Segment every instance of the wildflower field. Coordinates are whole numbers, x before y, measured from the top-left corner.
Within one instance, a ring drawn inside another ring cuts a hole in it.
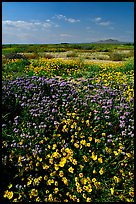
[[[54,58],[47,58],[42,55],[37,58],[21,58],[3,59],[2,72],[2,172],[2,201],[7,202],[77,202],[134,202],[134,60],[132,57],[125,61],[113,62],[102,62],[86,61],[74,58],[70,59]]]

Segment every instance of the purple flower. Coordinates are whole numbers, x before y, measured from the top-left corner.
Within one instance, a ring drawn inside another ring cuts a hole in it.
[[[125,116],[120,116],[121,119],[125,119]]]
[[[125,127],[125,123],[120,123],[120,125],[118,126],[122,127],[120,128]]]
[[[125,131],[122,131],[122,136],[127,134],[125,132]]]
[[[112,142],[112,139],[108,139],[107,142],[110,143]]]
[[[112,123],[110,122],[107,124],[110,126],[112,126]]]
[[[129,112],[124,112],[124,115],[129,115]]]

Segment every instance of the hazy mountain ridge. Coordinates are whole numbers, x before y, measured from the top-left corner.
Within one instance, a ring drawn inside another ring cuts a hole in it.
[[[95,42],[95,43],[100,44],[125,44],[130,42],[124,42],[113,39],[107,39],[105,40],[100,40]]]

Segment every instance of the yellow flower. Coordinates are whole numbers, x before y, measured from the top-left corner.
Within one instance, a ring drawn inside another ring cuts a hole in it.
[[[86,202],[91,202],[92,201],[91,198],[87,197]]]
[[[63,177],[62,180],[66,186],[67,184],[68,186],[68,181],[66,177]]]
[[[57,146],[58,145],[54,144],[53,145],[52,149],[54,150]]]
[[[84,185],[83,188],[83,190],[88,191],[89,189],[89,187]]]
[[[73,159],[72,163],[75,165],[77,165],[77,160],[75,159]]]
[[[36,199],[36,202],[40,202],[40,198],[38,196]]]
[[[14,202],[18,202],[17,198],[16,198],[12,201]]]
[[[81,140],[80,143],[80,144],[85,145],[86,143],[86,141],[85,140]]]
[[[99,159],[98,157],[98,161],[99,163],[103,163],[103,161],[101,157]]]
[[[41,162],[42,160],[42,158],[37,157],[37,160]]]
[[[111,194],[112,196],[114,193],[114,188],[110,188]]]
[[[64,157],[62,158],[61,159],[61,160],[59,164],[60,167],[64,167],[64,166],[66,162],[66,158]]]
[[[56,194],[58,194],[56,193],[60,190],[58,188],[54,188],[55,195]]]
[[[71,173],[73,173],[74,169],[74,168],[71,167],[67,170]]]
[[[53,158],[50,158],[49,161],[50,164],[53,164]]]
[[[83,198],[87,199],[86,198],[86,194],[84,193],[83,193]]]
[[[82,192],[82,188],[79,186],[77,186],[77,192],[80,193]]]
[[[97,143],[100,143],[102,141],[99,139],[95,139],[96,144]]]
[[[130,153],[126,153],[127,157],[129,157],[130,159],[131,155]]]
[[[47,200],[52,201],[53,201],[52,194],[49,194],[49,199]]]
[[[86,120],[86,123],[88,127],[89,125],[89,120]]]
[[[102,133],[102,136],[106,136],[106,133]]]
[[[83,165],[80,165],[80,166],[81,171],[84,167]]]
[[[75,177],[75,182],[79,181],[78,180],[78,177]]]
[[[92,182],[95,182],[96,180],[96,178],[94,178],[93,177]]]
[[[113,151],[116,157],[118,154],[118,152],[117,151]]]
[[[86,163],[88,160],[88,159],[84,154],[83,158]]]
[[[93,173],[94,174],[96,174],[96,170],[94,168]]]
[[[64,175],[63,171],[59,171],[59,176],[61,177],[65,176]]]
[[[88,191],[89,193],[92,192],[92,187],[89,183],[88,187]],[[95,184],[95,183],[94,182],[94,184]]]
[[[35,178],[33,182],[34,186],[35,185],[39,184],[39,182],[38,178]]]
[[[59,153],[55,151],[54,153],[53,151],[52,157],[57,158],[59,157]]]
[[[94,161],[97,160],[97,155],[94,154],[94,151],[92,154],[92,158]]]
[[[44,164],[43,167],[43,169],[48,169],[50,167],[48,165]]]
[[[134,174],[130,172],[129,171],[129,176],[132,176]]]
[[[111,151],[111,149],[107,147],[105,149],[107,153],[110,153]]]
[[[80,183],[76,182],[75,186],[76,184],[76,187],[78,187],[80,186]]]
[[[90,112],[89,115],[90,116],[93,114]]]
[[[116,183],[119,183],[120,182],[120,178],[119,178],[115,176],[113,177]]]
[[[48,176],[46,174],[44,177],[44,180],[47,180],[48,178]]]
[[[134,197],[134,191],[130,191],[129,194],[131,197]]]
[[[80,131],[81,129],[82,128],[78,127],[77,130]]]
[[[89,146],[92,144],[88,143],[86,145],[87,147],[91,147]]]
[[[35,198],[38,194],[38,190],[34,189],[32,189],[30,195],[30,197],[34,196]]]
[[[100,182],[95,182],[94,184],[96,188],[100,187]]]
[[[51,147],[49,144],[48,146],[49,150]]]
[[[83,173],[79,173],[79,177],[82,178],[83,177]]]
[[[79,148],[79,144],[75,143],[74,142],[74,146],[77,148]]]
[[[27,186],[31,185],[32,181],[30,178],[27,183]]]
[[[47,185],[51,185],[52,182],[50,178],[47,182]]]
[[[67,198],[66,200],[65,198],[64,202],[68,202]]]
[[[12,188],[12,184],[11,183],[8,187],[9,189]]]
[[[55,181],[55,186],[58,186],[58,181]]]
[[[74,127],[74,125],[71,125],[72,130]]]
[[[86,184],[88,180],[89,179],[84,178],[83,181],[84,185],[86,185]]]
[[[99,172],[101,176],[104,172],[104,168],[102,167]]]
[[[5,199],[7,196],[8,199],[12,199],[13,195],[13,192],[11,191],[6,190],[4,196]]]

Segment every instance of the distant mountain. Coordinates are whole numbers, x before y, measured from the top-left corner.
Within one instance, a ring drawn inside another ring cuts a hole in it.
[[[112,39],[109,39],[105,40],[101,40],[94,43],[101,44],[126,44],[128,42],[123,42],[116,40]]]

